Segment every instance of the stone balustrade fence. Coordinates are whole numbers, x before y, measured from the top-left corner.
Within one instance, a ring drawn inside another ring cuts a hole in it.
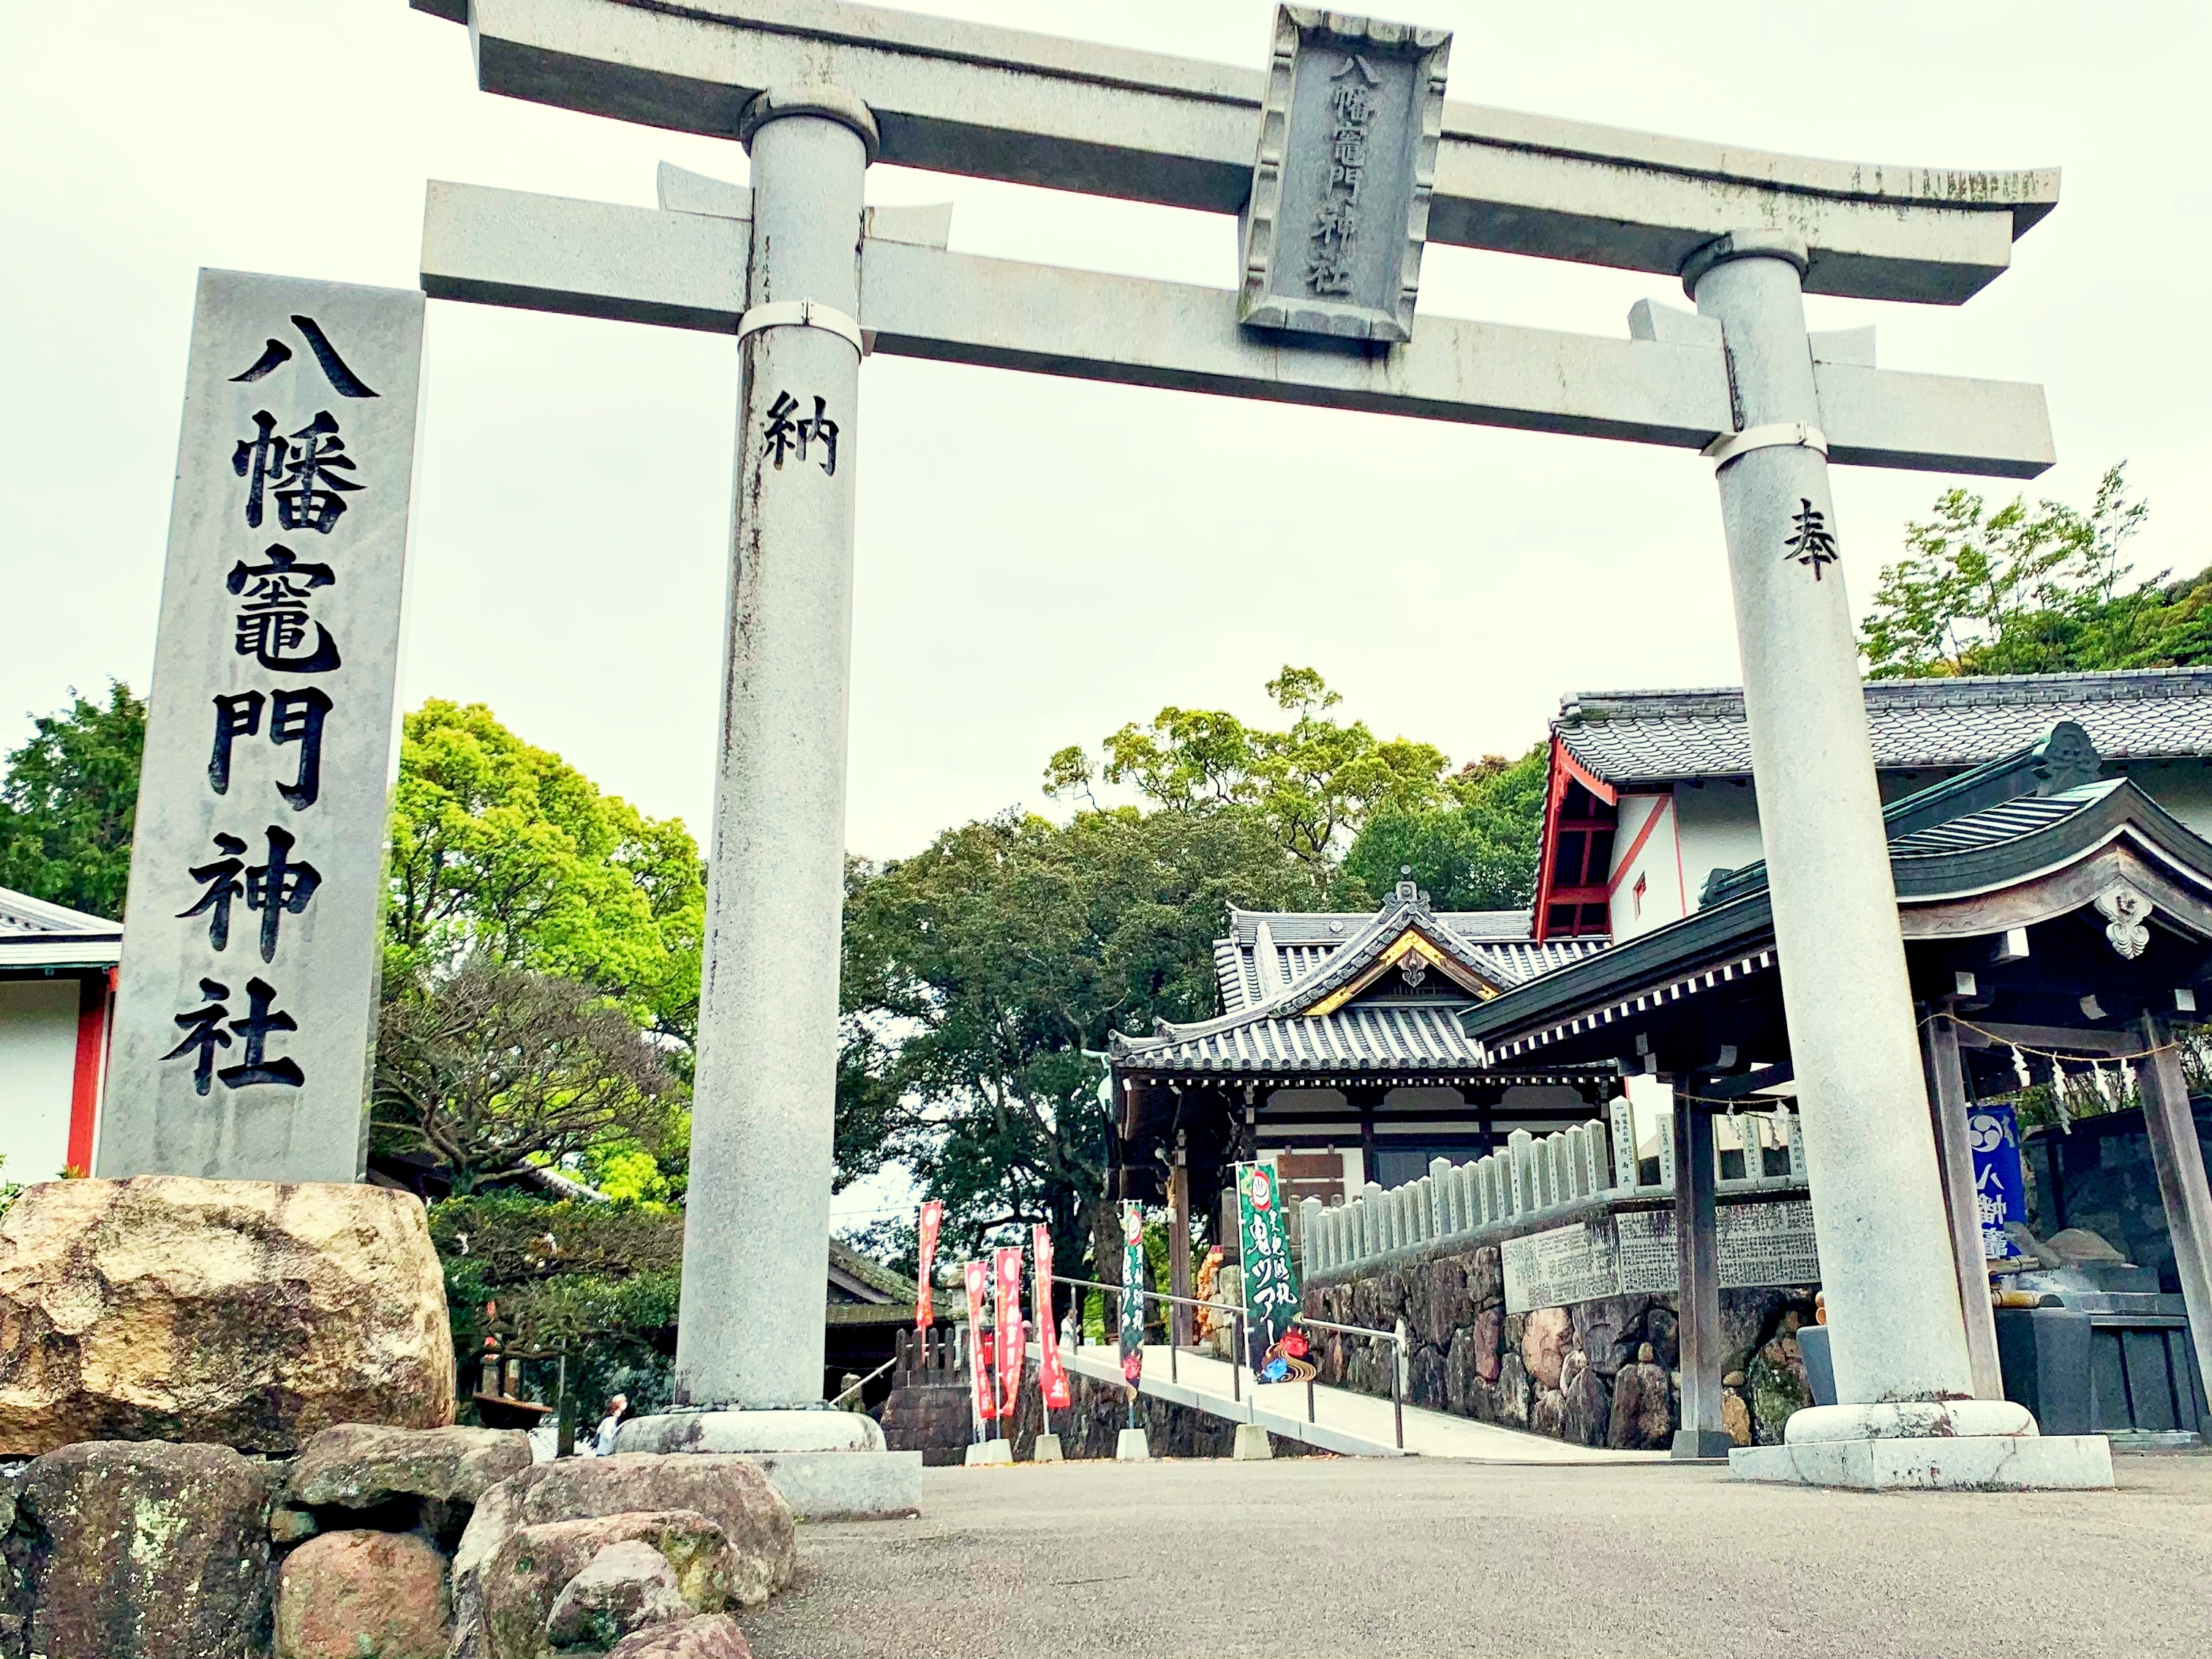
[[[1672,1114],[1656,1115],[1657,1172],[1655,1181],[1643,1181],[1627,1099],[1611,1103],[1611,1127],[1596,1117],[1545,1137],[1515,1129],[1504,1150],[1460,1164],[1437,1158],[1426,1175],[1389,1190],[1372,1182],[1347,1202],[1328,1206],[1310,1197],[1299,1206],[1301,1260],[1305,1276],[1351,1271],[1376,1258],[1468,1236],[1544,1212],[1603,1198],[1670,1195],[1674,1185]],[[1771,1114],[1750,1111],[1732,1114],[1740,1146],[1723,1149],[1716,1135],[1717,1187],[1723,1194],[1807,1184],[1797,1116],[1784,1104]],[[1728,1174],[1723,1152],[1741,1152],[1742,1169]]]

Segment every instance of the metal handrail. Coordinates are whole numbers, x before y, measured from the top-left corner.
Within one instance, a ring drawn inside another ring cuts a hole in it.
[[[845,1399],[864,1389],[868,1383],[891,1369],[897,1362],[897,1355],[890,1358],[857,1382],[842,1390],[825,1403],[829,1407],[835,1408]]]
[[[1231,1315],[1237,1322],[1237,1339],[1232,1358],[1232,1399],[1241,1404],[1241,1358],[1245,1339],[1245,1310],[1235,1304],[1150,1291],[1138,1287],[1134,1293],[1141,1298],[1213,1310]],[[1127,1287],[1056,1274],[1052,1275],[1054,1281],[1112,1292],[1117,1295],[1127,1294]],[[1179,1381],[1178,1350],[1170,1330],[1168,1346],[1170,1359],[1170,1381]]]
[[[1313,1318],[1301,1313],[1293,1316],[1293,1323],[1316,1329],[1325,1329],[1391,1341],[1398,1351],[1391,1364],[1391,1388],[1396,1446],[1401,1452],[1404,1449],[1402,1396],[1400,1376],[1407,1352],[1408,1339],[1401,1320],[1394,1330],[1352,1326]],[[1310,1424],[1314,1421],[1313,1380],[1309,1376],[1307,1383]]]
[[[1395,1329],[1358,1327],[1310,1317],[1302,1313],[1292,1316],[1292,1324],[1389,1341],[1398,1349],[1390,1368],[1395,1445],[1403,1451],[1403,1406],[1401,1373],[1408,1349],[1408,1337],[1401,1324]],[[1141,1298],[1208,1308],[1232,1314],[1237,1322],[1237,1340],[1232,1354],[1232,1397],[1241,1404],[1241,1361],[1245,1345],[1245,1310],[1234,1304],[1138,1289],[1134,1292]],[[1053,1281],[1127,1295],[1127,1288],[1054,1273]],[[1310,1376],[1306,1382],[1309,1424],[1316,1423],[1314,1382]],[[1170,1341],[1170,1380],[1176,1380],[1175,1344]]]

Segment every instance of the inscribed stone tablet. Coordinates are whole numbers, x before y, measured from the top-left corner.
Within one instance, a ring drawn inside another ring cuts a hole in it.
[[[1357,338],[1409,339],[1442,123],[1449,33],[1301,7],[1279,7],[1248,224],[1239,320],[1256,325]]]
[[[1540,1308],[1567,1304],[1616,1294],[1620,1288],[1611,1229],[1579,1223],[1508,1241],[1501,1248],[1507,1311],[1518,1314]]]
[[[419,293],[204,270],[199,281],[135,836],[114,1039],[95,1163],[101,1177],[161,1173],[289,1182],[358,1180],[364,1164],[366,1060],[375,1011],[384,844],[394,759],[395,685],[416,422],[424,297]]]
[[[1810,1202],[1803,1200],[1718,1206],[1717,1212],[1720,1279],[1722,1288],[1802,1285],[1820,1283],[1821,1277]]]

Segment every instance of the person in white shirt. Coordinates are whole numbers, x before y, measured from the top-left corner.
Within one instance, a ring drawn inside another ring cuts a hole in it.
[[[625,1395],[617,1395],[608,1401],[606,1413],[599,1425],[590,1443],[589,1455],[604,1457],[613,1455],[617,1431],[627,1415],[629,1403]]]

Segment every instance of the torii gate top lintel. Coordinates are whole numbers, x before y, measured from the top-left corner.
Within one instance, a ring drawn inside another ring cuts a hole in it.
[[[483,90],[671,130],[732,137],[747,102],[767,87],[817,79],[832,63],[837,84],[866,101],[879,122],[886,163],[1233,215],[1245,207],[1266,80],[1263,71],[831,0],[691,0],[681,6],[623,0],[409,0],[413,8],[470,26]],[[1705,242],[1751,224],[1793,233],[1810,249],[1805,292],[1955,305],[2008,268],[2011,243],[2057,204],[2057,168],[2001,172],[1854,163],[1793,156],[1466,104],[1446,103],[1427,233],[1431,241],[1672,275]]]

